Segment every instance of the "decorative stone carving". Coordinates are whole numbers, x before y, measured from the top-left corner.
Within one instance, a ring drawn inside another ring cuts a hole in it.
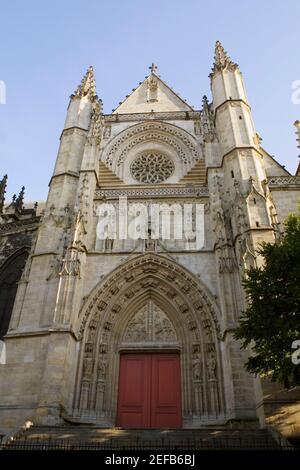
[[[229,70],[233,71],[237,69],[238,65],[232,61],[228,54],[225,50],[220,41],[216,41],[215,52],[214,63],[213,65],[212,72],[210,75],[212,78],[212,75],[219,71],[224,70]]]
[[[105,310],[107,306],[107,303],[101,300],[97,305],[98,310],[101,311]]]
[[[300,185],[300,176],[273,176],[268,178],[268,184],[270,188],[276,188],[292,186],[293,187],[299,187]]]
[[[99,148],[101,144],[102,135],[103,131],[103,118],[101,113],[98,110],[94,110],[91,121],[90,129],[87,138],[87,142],[91,145],[95,144],[95,146]],[[100,106],[99,104],[99,108],[102,108],[102,101]]]
[[[216,370],[217,364],[216,359],[214,354],[210,354],[208,358],[207,364],[208,370],[208,378],[211,379],[216,379]]]
[[[220,327],[217,314],[217,308],[214,300],[203,293],[201,286],[198,285],[199,280],[196,280],[181,267],[177,265],[172,261],[162,256],[151,253],[146,254],[135,257],[126,263],[120,270],[109,277],[96,294],[95,293],[84,307],[84,311],[81,315],[80,328],[78,333],[80,338],[84,331],[86,322],[92,311],[96,312],[98,303],[108,299],[111,295],[111,291],[117,286],[118,292],[122,291],[125,292],[125,284],[128,291],[128,285],[124,277],[133,272],[135,278],[142,276],[141,282],[132,290],[133,294],[137,293],[139,289],[143,287],[142,283],[149,288],[159,288],[163,295],[166,295],[170,288],[169,282],[161,282],[157,276],[159,271],[165,280],[167,274],[174,276],[175,282],[173,281],[175,297],[170,296],[170,300],[179,306],[183,303],[177,293],[181,292],[185,298],[187,293],[191,303],[191,320],[193,320],[195,313],[197,309],[206,311],[213,321],[213,325],[217,337],[220,337]],[[119,298],[118,305],[131,301],[123,294]],[[151,285],[148,282],[155,283]]]
[[[143,188],[135,189],[131,188],[113,189],[97,189],[95,192],[95,199],[106,200],[112,200],[117,199],[121,196],[126,196],[130,199],[138,198],[143,197],[154,197],[177,196],[194,197],[201,196],[208,197],[208,188],[205,186],[196,186],[194,187],[188,187],[168,188],[164,187],[154,188]]]
[[[135,125],[130,128],[125,130],[114,140],[101,158],[107,166],[112,167],[115,162],[117,167],[123,164],[129,150],[144,142],[155,141],[166,143],[173,148],[178,156],[185,164],[194,165],[201,156],[199,148],[196,141],[191,135],[175,126],[161,122],[146,122],[144,123]]]
[[[200,122],[201,124],[201,133],[203,134],[203,138],[205,142],[213,142],[217,135],[214,122],[214,113],[212,107],[212,105],[210,105],[206,96],[204,96],[202,101],[203,107],[202,109]]]
[[[173,161],[168,157],[160,153],[154,152],[147,152],[139,155],[135,158],[131,164],[130,168],[132,176],[140,183],[146,183],[153,184],[160,183],[164,181],[170,177],[173,173],[175,168]]]
[[[80,98],[87,97],[93,102],[93,101],[97,100],[96,89],[93,68],[94,67],[90,66],[87,71],[73,95],[71,95],[71,98],[76,97]]]
[[[104,241],[104,251],[107,252],[111,252],[113,250],[114,240],[114,239],[107,237],[106,237]]]
[[[113,114],[105,116],[105,123],[118,122],[130,122],[143,121],[141,122],[156,120],[166,121],[170,120],[174,121],[179,120],[184,120],[188,118],[192,120],[199,119],[200,111],[174,111],[170,112],[164,112],[142,113],[134,113],[130,114],[126,113],[122,114]]]
[[[141,287],[144,289],[151,287],[153,288],[157,288],[159,284],[159,282],[155,279],[149,278],[151,279],[143,280],[141,282]]]
[[[202,374],[202,361],[201,354],[197,352],[197,353],[193,355],[192,363],[193,371],[193,379],[197,381],[203,379]]]
[[[151,74],[148,78],[147,81],[147,101],[150,102],[154,102],[158,101],[158,80],[155,76]]]
[[[179,307],[179,309],[183,314],[188,312],[189,310],[189,308],[187,304],[181,304]]]
[[[106,354],[108,350],[108,345],[106,344],[101,343],[99,346],[99,354]]]
[[[106,371],[108,364],[107,360],[105,356],[106,355],[101,355],[104,357],[100,357],[100,359],[98,363],[98,379],[104,380],[106,375]]]
[[[126,332],[125,330],[124,340],[127,341],[146,341],[147,339],[147,322],[148,306],[146,306],[141,311],[136,314],[127,327]]]
[[[108,139],[111,135],[111,126],[109,125],[105,125],[103,132],[103,137],[104,139]]]
[[[110,322],[105,322],[103,326],[104,329],[110,331],[111,331],[112,327],[112,323]]]
[[[85,343],[85,347],[84,349],[85,353],[91,353],[93,350],[93,343],[89,342],[87,342]]]
[[[86,357],[83,362],[83,378],[89,378],[92,376],[93,368],[93,359],[90,357]]]
[[[81,317],[83,330],[88,330],[84,336],[83,359],[90,357],[95,361],[90,379],[83,376],[83,366],[78,378],[79,386],[75,408],[87,409],[108,416],[115,405],[114,391],[117,387],[118,373],[118,349],[145,346],[182,346],[182,372],[186,378],[186,398],[192,407],[192,414],[198,417],[204,413],[216,415],[222,407],[221,392],[222,383],[218,363],[220,329],[217,316],[217,307],[212,296],[200,286],[199,280],[169,258],[153,253],[134,256],[123,264],[110,276],[106,277],[98,291],[92,293]],[[156,295],[170,305],[177,320],[181,325],[180,330],[176,331],[173,324],[156,299]],[[127,316],[139,298],[140,293],[148,292],[148,296],[129,320],[125,327],[120,312]],[[129,298],[124,295],[126,291],[134,292],[134,297]],[[117,285],[116,298],[112,299],[112,291]],[[97,305],[102,302],[105,308],[99,311]],[[168,291],[174,291],[175,297],[168,297]],[[202,341],[205,341],[202,353]],[[79,339],[82,334],[79,330]],[[100,343],[96,343],[99,337]]]
[[[136,313],[134,317],[129,323],[125,331],[124,337],[124,341],[132,341],[136,342],[143,341],[176,341],[177,338],[176,333],[172,324],[164,312],[155,304],[150,300],[141,310]]]
[[[117,304],[114,304],[112,307],[112,312],[115,312],[113,313],[118,314],[120,312],[121,308],[121,306]]]
[[[155,340],[168,341],[176,340],[176,334],[172,324],[171,323],[167,317],[163,318],[160,317],[162,316],[156,316],[154,319],[154,336]]]

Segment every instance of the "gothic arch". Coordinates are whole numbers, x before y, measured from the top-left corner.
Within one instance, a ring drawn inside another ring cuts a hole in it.
[[[108,425],[114,425],[117,398],[119,365],[119,352],[124,349],[137,350],[176,350],[180,352],[182,368],[182,405],[185,423],[202,422],[213,418],[218,421],[224,414],[223,384],[221,370],[219,311],[212,297],[195,276],[165,256],[153,254],[145,254],[134,258],[117,268],[102,281],[91,293],[80,315],[78,326],[78,336],[81,341],[80,359],[78,364],[74,408],[74,413],[80,416],[96,416]],[[141,341],[129,341],[123,336],[135,315],[140,315],[141,309],[146,308],[150,301],[157,308],[158,322],[162,319],[159,332],[165,328],[166,332],[158,341],[154,336],[151,340],[145,338]],[[167,333],[173,329],[173,333],[169,338]]]
[[[186,131],[173,124],[157,121],[136,124],[120,132],[104,149],[101,155],[101,160],[116,174],[122,178],[122,170],[125,158],[132,149],[138,148],[140,149],[149,142],[159,144],[161,148],[165,147],[167,153],[172,153],[182,164],[184,168],[184,174],[203,156],[199,144],[193,136]]]
[[[2,340],[8,329],[11,317],[18,286],[18,281],[20,280],[29,252],[29,247],[22,247],[14,252],[3,264],[0,268],[0,340]]]

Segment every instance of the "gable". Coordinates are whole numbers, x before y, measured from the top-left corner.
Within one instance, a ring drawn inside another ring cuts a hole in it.
[[[263,156],[263,162],[267,177],[268,176],[289,176],[290,174],[280,163],[276,161],[274,157],[269,154],[261,147],[261,149]]]
[[[151,73],[114,111],[113,114],[147,113],[154,112],[166,112],[187,111],[191,111],[194,109],[190,106],[182,99],[164,82],[155,73]]]

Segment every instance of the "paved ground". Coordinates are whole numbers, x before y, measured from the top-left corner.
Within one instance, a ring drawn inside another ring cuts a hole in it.
[[[197,449],[201,450],[234,449],[256,449],[277,450],[281,447],[267,429],[224,429],[220,428],[204,429],[159,430],[153,429],[120,429],[116,428],[108,429],[80,425],[59,427],[32,427],[13,441],[10,445],[15,448],[53,448],[71,448],[126,449]]]

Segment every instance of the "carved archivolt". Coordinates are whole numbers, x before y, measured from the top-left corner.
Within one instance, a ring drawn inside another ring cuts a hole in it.
[[[135,125],[121,132],[104,150],[101,159],[109,168],[119,174],[119,169],[123,164],[128,153],[131,149],[140,144],[150,142],[159,142],[165,144],[174,151],[180,161],[187,165],[188,169],[195,164],[196,161],[200,159],[202,155],[196,139],[185,131],[173,125],[160,122],[148,122]]]
[[[184,296],[188,295],[187,299],[190,304],[186,311],[191,310],[201,311],[205,310],[210,316],[214,324],[215,332],[220,338],[220,315],[219,310],[213,297],[195,276],[184,268],[172,260],[161,255],[152,254],[138,256],[118,267],[110,273],[100,285],[93,290],[81,311],[77,327],[79,339],[82,338],[88,320],[93,314],[97,317],[96,312],[103,311],[107,314],[110,305],[113,303],[112,308],[115,308],[115,295],[123,289],[127,291],[118,299],[123,302],[122,308],[130,296],[130,284],[129,280],[131,279],[134,285],[139,278],[141,281],[141,288],[145,287],[146,275],[155,275],[158,279],[158,284],[161,291],[168,291],[168,287],[163,283],[159,284],[159,279],[163,279],[163,281],[168,283],[170,291],[168,295],[170,297],[171,290],[175,288]]]
[[[183,406],[183,413],[187,416],[218,416],[224,411],[223,390],[221,371],[219,311],[211,295],[190,272],[164,256],[151,253],[137,256],[113,271],[91,294],[80,315],[78,327],[78,335],[81,342],[81,353],[78,368],[74,413],[92,412],[99,416],[105,416],[107,424],[113,425],[116,410],[118,383],[119,352],[124,348],[130,347],[138,350],[150,347],[177,348],[181,355]]]

